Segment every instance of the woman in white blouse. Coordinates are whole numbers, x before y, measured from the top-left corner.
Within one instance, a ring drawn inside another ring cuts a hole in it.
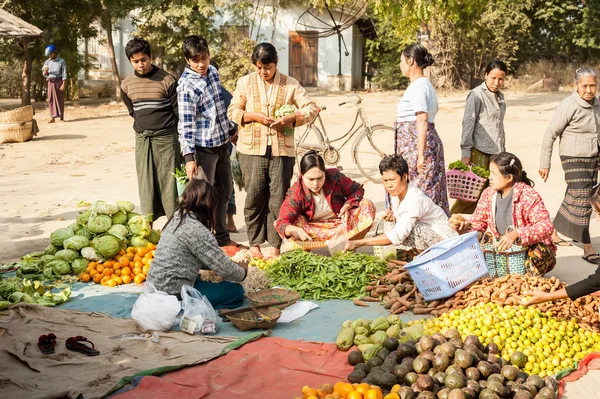
[[[401,155],[391,155],[383,158],[379,165],[379,170],[382,175],[384,187],[391,198],[391,207],[384,217],[385,221],[394,222],[394,228],[384,234],[369,238],[350,241],[347,247],[348,251],[363,246],[376,246],[393,245],[411,248],[420,253],[431,246],[445,239],[458,235],[449,225],[447,216],[443,209],[437,205],[418,188],[414,184],[409,182],[409,168],[407,163]]]
[[[450,216],[446,184],[444,154],[443,144],[435,128],[434,120],[438,110],[438,99],[434,88],[431,83],[424,75],[423,70],[434,63],[433,57],[423,45],[415,44],[406,47],[401,55],[400,67],[403,75],[409,78],[411,83],[400,100],[397,107],[397,116],[395,124],[396,138],[395,153],[402,155],[408,164],[410,181],[445,211],[446,215]]]

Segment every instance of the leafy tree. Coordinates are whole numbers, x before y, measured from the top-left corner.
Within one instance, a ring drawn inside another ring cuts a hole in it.
[[[29,83],[32,69],[40,69],[45,60],[44,49],[50,42],[58,47],[60,55],[67,63],[69,86],[68,97],[76,96],[77,90],[77,75],[83,64],[84,60],[77,54],[77,40],[94,37],[98,32],[90,25],[90,10],[94,10],[94,4],[89,0],[68,1],[54,0],[37,1],[27,0],[0,0],[0,7],[18,17],[36,26],[44,31],[44,36],[42,40],[37,40],[25,45],[19,40],[4,40],[0,42],[0,60],[10,63],[16,59],[22,59],[24,72],[22,102],[25,105],[30,103],[30,90]],[[46,84],[40,74],[33,74],[38,76],[35,84],[40,87]]]

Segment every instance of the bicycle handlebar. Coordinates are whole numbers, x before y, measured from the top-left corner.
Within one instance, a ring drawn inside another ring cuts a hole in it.
[[[350,96],[354,96],[358,98],[357,99],[353,101],[345,101],[339,104],[338,106],[342,106],[349,103],[355,105],[357,105],[361,103],[362,101],[362,99],[358,94],[355,93],[350,95]]]

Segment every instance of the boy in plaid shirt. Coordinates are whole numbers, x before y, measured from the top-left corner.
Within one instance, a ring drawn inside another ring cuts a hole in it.
[[[179,118],[178,127],[179,140],[185,161],[188,178],[198,177],[208,180],[219,192],[219,203],[216,210],[215,236],[219,246],[239,245],[231,240],[226,228],[227,212],[227,204],[233,189],[230,160],[227,148],[230,136],[238,130],[227,116],[227,109],[222,98],[220,81],[217,69],[210,65],[210,52],[206,40],[199,36],[193,35],[185,38],[182,46],[187,66],[179,80],[177,89]]]

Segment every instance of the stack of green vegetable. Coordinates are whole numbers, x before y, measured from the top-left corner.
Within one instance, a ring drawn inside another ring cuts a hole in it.
[[[20,302],[33,303],[44,306],[54,306],[66,302],[70,297],[72,291],[68,287],[57,293],[52,292],[53,285],[45,285],[39,281],[34,281],[27,279],[21,279],[17,277],[2,278],[0,275],[0,310],[6,309],[9,305]]]
[[[359,351],[364,355],[367,360],[379,350],[383,347],[386,347],[386,343],[390,338],[404,342],[408,340],[418,340],[423,334],[424,330],[423,326],[416,324],[409,327],[405,327],[400,319],[397,315],[389,315],[386,317],[380,317],[374,320],[370,320],[362,318],[353,321],[349,320],[345,321],[336,339],[336,344],[339,349],[345,351],[356,345]]]
[[[296,111],[293,105],[288,104],[284,104],[286,105],[283,105],[275,111],[274,115],[277,119],[290,115],[294,114]],[[282,133],[287,136],[290,136],[294,134],[294,128],[292,127],[287,127],[287,126],[282,128]]]
[[[110,259],[128,246],[140,247],[145,246],[150,242],[157,244],[161,233],[150,228],[151,215],[145,216],[132,212],[135,207],[133,203],[119,200],[116,204],[99,200],[88,209],[78,215],[75,223],[55,231],[50,236],[50,243],[44,252],[34,252],[24,256],[17,265],[17,276],[43,280],[71,274],[78,275],[85,270],[90,261],[101,262],[105,259]]]
[[[274,286],[283,286],[298,292],[302,298],[318,300],[329,299],[349,299],[363,295],[365,286],[371,281],[373,275],[378,276],[387,273],[387,263],[370,255],[352,252],[347,252],[328,257],[305,252],[301,250],[296,250],[285,254],[273,261],[265,271]]]
[[[489,178],[489,171],[481,167],[475,165],[469,166],[465,164],[460,160],[455,161],[449,164],[448,169],[453,170],[467,171],[470,170],[475,174],[480,177],[487,179]]]

